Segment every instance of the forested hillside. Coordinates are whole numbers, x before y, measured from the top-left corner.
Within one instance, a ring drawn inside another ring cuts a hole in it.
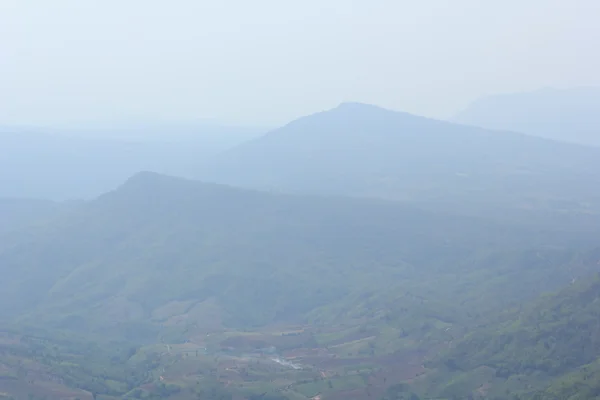
[[[322,396],[323,400],[377,398],[494,398],[543,396],[571,392],[573,386],[589,388],[580,381],[596,374],[595,303],[581,283],[597,272],[600,225],[600,151],[517,134],[504,134],[437,121],[359,104],[344,104],[335,109],[301,119],[224,154],[206,173],[212,180],[237,184],[247,188],[188,180],[147,172],[137,173],[115,189],[90,201],[63,203],[13,199],[0,202],[0,274],[0,319],[6,332],[4,365],[13,392],[39,394],[54,381],[53,392],[128,398],[181,398],[204,395],[243,398],[301,399]],[[571,285],[567,292],[533,301],[541,294]]]
[[[0,1],[0,400],[600,400],[600,88],[600,0],[528,1],[261,0],[191,1],[106,0]]]
[[[93,201],[76,204],[4,236],[0,248],[1,317],[7,330],[4,363],[18,393],[38,393],[55,378],[62,382],[56,393],[72,390],[126,398],[196,396],[205,384],[217,395],[251,398],[266,393],[278,399],[300,399],[321,394],[325,399],[413,396],[460,396],[471,394],[493,374],[489,392],[530,393],[553,383],[550,378],[575,379],[564,375],[588,361],[590,343],[585,342],[572,364],[543,355],[549,345],[565,354],[582,341],[576,336],[558,347],[554,338],[530,348],[539,338],[527,336],[536,312],[561,301],[562,297],[543,299],[531,307],[527,303],[542,293],[585,280],[597,270],[598,252],[585,250],[595,245],[594,224],[564,226],[495,221],[423,210],[413,204],[370,199],[273,194],[146,173],[137,174],[115,190]],[[570,322],[571,304],[555,314],[551,331]],[[527,375],[523,385],[514,387],[501,382],[505,375]],[[501,344],[511,328],[516,330],[513,351]],[[45,340],[42,349],[22,338],[23,333]],[[72,334],[82,334],[98,348],[88,346]],[[102,349],[115,355],[108,365]],[[531,383],[530,375],[539,376],[540,385]],[[80,344],[67,351],[70,339]],[[583,336],[593,325],[580,326]],[[539,356],[538,372],[530,370]],[[97,365],[107,370],[98,377]],[[28,379],[33,373],[46,378]]]
[[[586,294],[596,286],[586,280],[597,271],[600,218],[598,150],[515,134],[503,134],[441,122],[357,104],[344,104],[336,109],[299,120],[223,155],[209,175],[216,181],[239,184],[245,188],[193,181],[147,172],[134,175],[117,188],[90,201],[59,203],[17,200],[0,202],[4,223],[0,233],[0,316],[4,333],[0,378],[8,382],[6,392],[22,396],[131,398],[286,399],[381,399],[528,398],[556,395],[571,400],[568,393],[592,393],[597,372],[594,315],[596,303]],[[569,286],[566,291],[550,297],[537,296]]]
[[[600,394],[597,377],[600,354],[600,345],[598,338],[600,331],[600,277],[596,275],[584,280],[576,280],[558,293],[544,296],[524,306],[508,310],[492,317],[490,322],[474,330],[452,344],[450,350],[433,360],[430,366],[438,369],[429,382],[436,380],[442,385],[431,384],[425,391],[431,396],[453,397],[458,398],[481,391],[487,393],[487,398],[542,399],[592,399]],[[597,265],[600,260],[600,251],[595,251],[585,256],[590,264]]]
[[[184,302],[196,312],[217,312],[217,322],[237,326],[263,325],[282,319],[297,319],[313,309],[364,291],[382,292],[402,282],[414,281],[417,285],[433,283],[448,274],[475,269],[496,251],[539,249],[543,252],[568,241],[574,232],[538,232],[522,226],[493,223],[472,218],[448,216],[419,210],[411,206],[381,201],[274,195],[142,173],[132,178],[118,189],[30,231],[26,239],[4,249],[0,254],[0,263],[5,279],[3,283],[3,316],[40,319],[68,328],[87,329],[110,328],[119,322],[138,323],[145,327],[160,310],[172,302]],[[543,262],[553,265],[563,261],[557,258]]]

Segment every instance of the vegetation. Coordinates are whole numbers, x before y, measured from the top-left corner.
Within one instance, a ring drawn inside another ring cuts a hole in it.
[[[530,399],[545,398],[553,399],[594,398],[597,394],[591,397],[575,397],[593,393],[596,389],[595,376],[600,355],[600,347],[597,340],[600,327],[600,310],[597,305],[600,300],[600,275],[581,282],[573,284],[556,294],[543,296],[525,307],[510,310],[500,314],[491,321],[458,341],[442,356],[433,359],[429,366],[444,375],[444,385],[439,395],[459,396],[487,385],[497,398],[510,394],[510,398]],[[461,381],[460,385],[446,383]],[[491,371],[482,375],[481,371]]]
[[[487,140],[487,132],[372,109],[365,115],[361,105],[344,105],[340,109],[299,121],[264,139],[277,149],[281,139],[328,121],[338,128],[336,120],[354,109],[357,130],[350,135],[356,149],[379,117],[395,132],[411,126],[418,131],[439,128],[435,136],[447,147],[454,141],[440,132],[458,133],[475,141],[468,158],[436,152],[432,164],[408,179],[402,171],[427,150],[419,138],[399,154],[387,128],[374,133],[383,156],[401,158],[397,164],[366,157],[346,175],[332,168],[314,183],[309,170],[274,170],[275,176],[260,182],[285,190],[285,183],[306,191],[414,199],[420,202],[406,203],[369,199],[276,194],[184,180],[151,173],[138,173],[117,189],[94,200],[75,204],[1,202],[0,215],[10,215],[6,229],[0,229],[0,396],[18,398],[77,399],[307,399],[576,399],[597,397],[600,374],[600,277],[595,276],[600,255],[597,245],[599,214],[595,200],[597,175],[585,172],[597,162],[595,151],[566,146],[562,167],[555,167],[556,144],[515,135]],[[496,158],[518,141],[530,153]],[[556,173],[569,187],[557,189],[548,178]],[[311,152],[300,145],[300,157]],[[337,142],[326,137],[327,147]]]
[[[558,268],[576,254],[570,250],[546,249],[562,242],[567,233],[533,232],[528,227],[500,225],[466,217],[455,217],[425,212],[406,205],[363,200],[298,197],[265,194],[169,178],[146,173],[133,178],[121,188],[31,232],[26,239],[0,251],[0,268],[6,279],[1,282],[3,300],[0,312],[5,318],[18,317],[21,322],[40,322],[56,328],[115,335],[121,340],[154,341],[162,328],[169,331],[180,316],[190,316],[204,325],[193,328],[208,330],[223,327],[256,327],[279,321],[300,321],[321,306],[353,306],[365,296],[403,292],[412,287],[423,287],[412,294],[423,297],[441,290],[458,290],[452,285],[439,287],[433,282],[456,280],[457,271],[486,279],[486,273],[505,279],[506,268],[519,267],[523,259],[482,272],[477,268],[503,249],[518,249],[526,245],[536,250],[517,253],[517,257],[543,254],[534,264],[542,268],[557,268],[556,275],[545,280],[550,288],[568,279]]]

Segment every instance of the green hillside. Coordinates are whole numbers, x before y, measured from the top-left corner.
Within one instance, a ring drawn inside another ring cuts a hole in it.
[[[550,248],[564,242],[564,234],[532,231],[518,226],[505,226],[475,219],[434,214],[400,204],[362,200],[274,195],[182,180],[146,173],[133,178],[120,188],[41,227],[22,241],[0,252],[0,266],[6,279],[2,281],[2,317],[49,323],[53,326],[85,331],[116,328],[149,332],[170,317],[191,313],[205,316],[207,326],[259,326],[278,321],[299,319],[316,308],[366,293],[382,293],[413,286],[417,291],[447,293],[460,290],[461,281],[452,278],[459,272],[486,280],[486,271],[478,271],[478,266],[491,263],[494,252],[540,250],[542,255],[532,255],[534,264],[550,268],[568,261],[571,251]],[[527,252],[513,263],[503,263],[494,274],[504,275],[527,259]],[[565,274],[557,271],[556,279],[550,278],[548,284],[565,281]]]
[[[590,399],[600,395],[597,378],[600,353],[600,343],[597,338],[600,331],[600,276],[596,275],[570,285],[556,294],[546,295],[523,307],[495,315],[489,323],[474,330],[461,339],[452,344],[452,348],[439,357],[433,359],[429,366],[436,369],[429,381],[420,383],[428,387],[425,393],[451,398],[461,398],[480,391],[488,393],[488,398],[543,399],[563,400],[572,399]],[[587,256],[596,264],[600,259],[600,252],[596,251]],[[437,379],[438,384],[429,384]]]
[[[49,399],[69,397],[182,398],[192,397],[302,399],[320,395],[324,400],[354,398],[454,397],[477,393],[528,395],[540,390],[569,390],[559,382],[577,382],[595,371],[595,342],[586,342],[568,329],[570,319],[579,317],[571,303],[563,305],[564,294],[532,301],[539,295],[584,280],[596,271],[599,254],[586,249],[595,241],[589,226],[560,228],[511,220],[502,223],[423,210],[412,204],[363,199],[275,194],[185,180],[143,172],[95,201],[78,204],[5,236],[0,240],[0,317],[5,334],[0,364],[10,388],[6,393],[38,397],[51,388]],[[572,302],[583,304],[580,328],[573,332],[589,332],[595,325],[585,318],[595,307],[579,285],[572,285]],[[541,329],[568,340],[535,336],[533,321],[555,304],[562,304]],[[554,359],[546,353],[552,349],[558,352]]]

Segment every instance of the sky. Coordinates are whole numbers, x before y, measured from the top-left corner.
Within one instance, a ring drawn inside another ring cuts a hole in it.
[[[600,86],[600,25],[596,24],[600,9],[599,0],[294,0],[0,0],[0,124],[59,125],[111,120],[141,120],[190,121],[207,118],[254,125],[274,125],[348,101],[358,101],[437,118],[447,118],[478,97],[498,93],[528,91],[544,87]]]

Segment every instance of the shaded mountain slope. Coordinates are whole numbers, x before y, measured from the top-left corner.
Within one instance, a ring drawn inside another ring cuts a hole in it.
[[[405,203],[366,199],[273,194],[141,172],[113,191],[90,202],[81,203],[41,223],[0,239],[0,322],[10,329],[0,334],[4,373],[12,379],[8,392],[40,391],[54,379],[95,394],[138,397],[149,391],[168,396],[188,395],[223,362],[223,368],[233,360],[221,354],[222,346],[235,345],[234,352],[252,351],[271,345],[306,354],[301,361],[320,370],[281,371],[282,382],[263,356],[246,366],[269,372],[237,381],[277,392],[283,390],[311,395],[316,390],[304,385],[318,384],[341,396],[366,361],[369,365],[359,386],[365,395],[403,396],[406,380],[415,378],[410,392],[451,395],[472,393],[490,378],[494,390],[515,392],[542,390],[553,382],[547,375],[535,386],[510,358],[544,354],[523,347],[535,342],[527,329],[535,312],[497,312],[574,281],[581,281],[597,268],[598,253],[581,250],[596,243],[597,234],[581,231],[533,229],[527,224],[502,223],[425,211]],[[494,328],[508,331],[516,326],[515,351],[495,348]],[[444,349],[465,349],[472,358],[453,363],[450,354],[433,359],[428,372],[422,358]],[[490,359],[516,370],[527,378],[524,384],[504,386],[503,370],[488,364]],[[563,379],[580,364],[566,364],[552,376]],[[67,339],[77,333],[102,346]],[[230,391],[239,387],[228,383],[230,375],[216,376]],[[573,309],[570,302],[558,315],[558,324]],[[303,331],[302,335],[286,336],[291,324]],[[30,343],[23,342],[22,332],[41,337]],[[28,371],[45,374],[33,384]],[[67,397],[67,388],[63,384],[53,386]],[[331,367],[341,375],[323,377]],[[314,358],[316,350],[334,355]],[[411,370],[398,375],[409,360]],[[574,355],[588,354],[588,346]],[[568,352],[567,346],[559,348],[562,356]],[[476,351],[467,346],[477,342]],[[65,343],[55,342],[64,335]],[[577,304],[577,293],[570,295]]]
[[[518,210],[533,209],[537,211],[563,209],[581,212],[598,211],[600,192],[597,185],[600,181],[600,149],[556,142],[516,133],[503,133],[419,117],[363,104],[345,103],[335,109],[301,118],[260,138],[231,149],[200,174],[204,179],[235,185],[288,192],[321,193],[413,200],[457,211],[485,214],[502,209]]]
[[[492,318],[494,322],[475,330],[451,345],[452,349],[432,363],[446,373],[443,381],[446,385],[438,394],[443,397],[466,396],[483,386],[487,387],[492,398],[513,393],[506,398],[572,399],[581,398],[594,398],[600,389],[593,378],[586,382],[585,376],[597,377],[600,370],[597,365],[600,355],[600,343],[597,338],[600,331],[600,277],[596,275],[588,279],[575,282],[557,293],[544,296],[518,309],[510,310]],[[587,253],[586,262],[596,266],[600,261],[600,250]],[[595,391],[595,396],[585,397]],[[487,369],[490,373],[481,373]]]
[[[412,282],[437,282],[438,272],[455,273],[461,265],[475,266],[479,256],[497,250],[531,248],[566,244],[564,233],[532,231],[523,227],[494,224],[473,218],[454,217],[422,211],[406,205],[370,200],[275,195],[183,180],[142,172],[121,187],[26,235],[24,240],[4,247],[0,252],[2,307],[1,316],[50,322],[56,326],[83,330],[113,327],[119,324],[140,323],[140,332],[152,331],[149,326],[160,322],[163,307],[176,302],[197,318],[208,313],[206,324],[246,326],[299,318],[313,309],[365,291],[384,291]],[[547,265],[557,269],[562,261]]]

